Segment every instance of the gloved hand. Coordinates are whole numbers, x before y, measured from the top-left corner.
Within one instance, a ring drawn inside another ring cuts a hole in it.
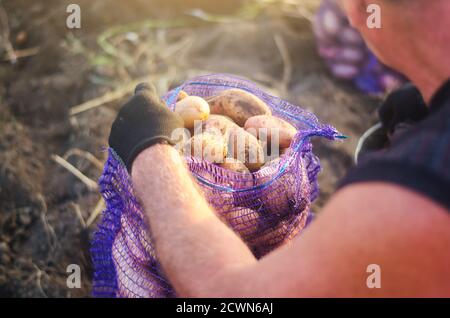
[[[171,139],[172,132],[176,129],[183,127],[183,120],[179,115],[171,111],[159,97],[154,86],[150,84],[142,83],[135,88],[135,94],[120,110],[112,126],[109,138],[109,145],[118,155],[122,160],[130,173],[134,160],[140,152],[153,145],[160,142],[165,141],[172,145],[176,142]]]

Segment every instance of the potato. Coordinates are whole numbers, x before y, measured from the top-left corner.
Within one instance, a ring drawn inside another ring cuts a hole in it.
[[[208,203],[213,209],[216,214],[221,217],[218,211],[221,211],[221,213],[228,213],[226,212],[236,208],[235,207],[233,193],[219,190],[206,186],[200,185],[201,192],[208,202]],[[231,186],[223,182],[220,182],[216,180],[211,180],[215,184],[219,184],[225,186]],[[210,180],[210,174],[206,173],[202,176],[206,178],[204,179]]]
[[[131,215],[123,213],[121,217],[121,230],[115,238],[112,247],[112,257],[116,270],[118,290],[118,296],[125,297],[163,297],[170,296],[161,283],[152,279],[152,273],[148,271],[142,271],[143,267],[147,267],[155,265],[156,256],[153,249],[146,244],[141,246],[145,240],[149,240],[149,237],[144,228],[135,225],[135,220],[129,216]],[[147,288],[137,288],[138,284],[134,283],[130,283],[130,277],[135,277],[137,276],[142,277],[143,281],[148,282]],[[130,263],[130,259],[135,263],[140,263],[141,267],[137,267]],[[132,292],[130,288],[136,287]]]
[[[185,91],[181,90],[178,95],[177,98],[177,102],[178,102],[185,98],[189,96]]]
[[[225,136],[228,132],[230,128],[238,127],[236,123],[235,123],[228,117],[222,115],[212,114],[211,114],[207,120],[206,120],[202,123],[202,127],[203,131],[210,132],[218,132],[223,135]]]
[[[257,257],[261,257],[271,252],[276,248],[289,243],[300,231],[303,227],[304,223],[295,224],[294,221],[282,221],[272,228],[270,228],[251,240],[248,244]]]
[[[221,216],[222,220],[227,224],[237,233],[244,239],[249,238],[254,235],[255,235],[258,229],[259,217],[259,213],[251,209],[239,207],[237,209],[224,213]]]
[[[272,135],[275,139],[278,133],[279,144],[279,148],[283,149],[289,147],[293,139],[297,132],[296,128],[289,123],[277,117],[265,115],[260,115],[258,116],[254,116],[250,118],[245,122],[244,127],[247,131],[255,136],[260,139],[264,139],[265,135],[266,135],[268,143],[272,144]]]
[[[205,120],[209,117],[210,113],[210,109],[208,104],[203,98],[195,96],[189,96],[176,103],[175,108],[175,112],[181,116],[184,121],[184,126],[189,129],[193,129],[195,121],[201,121]]]
[[[220,164],[219,166],[231,172],[238,173],[238,175],[231,173],[223,173],[223,178],[220,180],[227,186],[236,190],[247,189],[251,188],[255,186],[255,181],[253,176],[248,169],[244,163],[233,158],[226,158],[224,163]],[[233,192],[234,201],[236,205],[241,206],[240,202],[242,202],[242,197],[247,198],[247,196],[242,192]],[[248,201],[244,199],[243,202],[245,203]]]
[[[271,110],[261,99],[254,95],[243,90],[237,89],[229,89],[222,92],[218,95],[207,99],[210,106],[211,112],[213,114],[218,114],[228,116],[238,125],[243,127],[248,118],[258,115],[271,115]]]
[[[155,259],[156,255],[151,250],[149,245],[144,242],[150,242],[150,237],[145,231],[143,227],[136,225],[136,221],[131,218],[130,215],[124,213],[121,217],[121,231],[123,235],[123,239],[129,253],[133,255],[134,258],[138,259],[142,263],[151,261]],[[147,254],[145,253],[146,251],[151,253]]]
[[[277,246],[284,241],[285,237],[288,236],[288,228],[286,222],[281,221],[277,224],[269,228],[261,233],[256,239],[252,241],[251,246],[267,247],[271,246],[273,247]]]
[[[213,163],[223,163],[227,155],[227,144],[226,139],[222,136],[215,134],[204,132],[205,133],[195,135],[184,145],[183,154],[186,156],[191,156],[207,160]]]
[[[269,143],[259,140],[259,142],[263,148],[264,158],[264,163],[268,163],[270,161],[279,157],[279,153],[272,153],[271,149],[271,145]]]
[[[228,142],[228,153],[230,158],[233,158],[243,162],[247,167],[251,171],[255,171],[259,169],[264,163],[264,153],[262,145],[259,142],[254,136],[248,133],[243,129],[239,127],[235,128],[231,128],[229,131]]]
[[[291,167],[277,180],[265,190],[263,206],[266,213],[275,214],[281,217],[297,213],[309,208],[310,202],[309,203],[310,186],[305,164],[301,161],[298,174],[294,174]],[[273,166],[273,172],[267,178],[259,179],[258,185],[263,184],[272,178],[278,172],[277,168],[280,163],[281,157],[264,164],[263,168],[270,166]],[[302,200],[298,207],[298,211],[294,210],[295,206],[296,200]]]
[[[273,169],[277,169],[276,168],[279,164],[281,159],[280,158],[276,158],[272,160],[265,163],[264,164],[261,168],[262,169],[266,168],[267,167],[273,167]]]
[[[284,148],[280,149],[280,156],[282,156],[288,153],[289,153],[290,149],[291,148]]]
[[[190,136],[192,136],[191,131],[186,128],[182,128],[184,129],[177,129],[173,131],[171,135],[171,139],[175,142],[174,148],[179,152],[179,154],[183,156],[185,151],[185,147],[186,145],[192,137]],[[190,153],[186,154],[189,155],[189,154]]]
[[[220,164],[219,166],[225,169],[230,170],[235,172],[244,173],[250,173],[250,172],[244,163],[240,161],[233,158],[226,158],[225,162]]]

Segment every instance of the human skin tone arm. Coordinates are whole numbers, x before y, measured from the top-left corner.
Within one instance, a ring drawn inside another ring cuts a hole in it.
[[[447,210],[424,197],[398,186],[382,183],[369,183],[350,186],[338,192],[323,210],[317,220],[292,243],[277,250],[260,260],[256,260],[241,239],[219,220],[200,194],[177,152],[168,145],[156,145],[142,152],[135,160],[132,171],[133,184],[146,212],[155,239],[156,249],[164,270],[179,296],[196,297],[270,297],[349,296],[354,297],[377,296],[381,297],[400,296],[450,296],[450,253],[446,252],[450,243],[450,217]],[[369,289],[366,284],[367,268],[371,263],[381,266],[382,289]]]
[[[200,194],[181,158],[173,148],[167,145],[156,145],[142,152],[135,160],[132,170],[132,180],[138,196],[141,200],[152,230],[158,255],[165,271],[179,295],[189,296],[212,296],[211,292],[215,291],[215,282],[241,272],[243,268],[247,267],[256,262],[255,258],[243,242],[225,225],[216,216],[205,200]]]

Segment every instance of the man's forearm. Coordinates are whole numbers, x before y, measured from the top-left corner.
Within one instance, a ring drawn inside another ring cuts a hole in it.
[[[156,145],[140,154],[133,165],[132,176],[136,191],[143,204],[155,238],[158,255],[166,274],[180,296],[218,297],[223,296],[269,297],[342,296],[362,297],[375,296],[428,296],[448,294],[448,257],[442,253],[450,243],[448,232],[449,219],[447,211],[428,199],[398,186],[381,183],[370,183],[350,186],[338,192],[323,209],[319,218],[297,239],[257,261],[242,241],[217,218],[195,187],[190,175],[176,151],[168,146]],[[376,264],[383,268],[383,288],[373,289],[367,287],[367,267],[371,264]]]
[[[226,290],[226,284],[233,284],[233,277],[239,273],[241,269],[254,264],[256,260],[250,251],[238,236],[219,220],[197,189],[182,159],[174,149],[167,145],[155,145],[142,152],[135,160],[132,170],[132,179],[136,192],[142,203],[152,230],[159,259],[169,279],[179,294],[186,296],[212,296],[215,291],[217,296],[221,291],[212,289],[217,286],[217,280],[223,280],[222,285]]]

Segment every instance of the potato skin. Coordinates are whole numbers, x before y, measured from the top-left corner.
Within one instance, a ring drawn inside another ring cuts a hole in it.
[[[250,240],[249,245],[250,247],[257,257],[261,257],[269,253],[274,250],[274,249],[283,245],[291,243],[291,242],[301,230],[304,226],[304,222],[301,222],[297,225],[291,221],[282,220],[275,226],[266,230],[254,238]]]
[[[136,259],[143,264],[150,266],[154,265],[156,260],[156,254],[154,249],[147,244],[150,240],[148,233],[141,227],[137,233],[128,214],[122,214],[120,221],[121,223],[121,232],[115,238],[112,248],[112,259],[116,268],[117,280],[119,290],[119,294],[123,297],[136,297],[127,287],[127,282],[129,278],[139,274],[145,279],[152,282],[150,289],[143,289],[139,292],[141,297],[168,297],[168,293],[160,282],[152,280],[152,276],[148,271],[139,273],[139,269],[135,268],[130,264],[122,262],[124,256],[124,252]]]
[[[197,134],[190,138],[183,148],[183,154],[192,156],[207,160],[213,163],[223,163],[227,155],[227,144],[225,138],[217,134],[213,134],[205,132],[201,134]]]
[[[210,114],[210,110],[209,105],[203,98],[196,96],[187,96],[180,101],[175,104],[175,112],[179,114],[183,118],[185,128],[191,129],[195,127],[194,126],[195,121],[202,121],[207,119]]]
[[[289,153],[290,148],[284,148],[280,149],[280,157],[288,153]]]
[[[263,207],[266,213],[279,215],[281,218],[293,214],[298,213],[310,206],[309,195],[310,187],[306,169],[303,161],[299,169],[300,174],[295,174],[291,171],[292,167],[287,170],[276,182],[271,185],[264,197]],[[281,163],[281,158],[277,158],[265,164],[263,168],[270,166],[276,167]],[[294,210],[295,202],[300,199],[303,199],[302,203],[297,211]],[[267,178],[263,180],[260,180],[260,184],[267,182]],[[276,173],[276,169],[274,169],[274,174]],[[298,195],[302,197],[297,197]]]
[[[228,152],[229,156],[235,159],[242,161],[250,171],[255,171],[259,169],[264,163],[264,151],[262,146],[256,138],[238,126],[237,128],[231,128],[229,132],[228,141]]]
[[[200,186],[200,190],[203,195],[208,202],[209,205],[211,206],[218,217],[221,218],[221,214],[217,211],[221,211],[221,213],[226,213],[226,211],[230,211],[235,209],[235,203],[233,193],[229,192],[222,191],[218,191],[213,188],[206,186]],[[204,176],[208,181],[210,176],[207,172]],[[216,185],[219,182],[215,180],[213,181]],[[220,183],[221,185],[230,186],[226,184]]]
[[[244,163],[240,161],[233,158],[227,157],[224,163],[218,165],[222,168],[232,172],[241,174],[243,175],[237,175],[230,173],[225,175],[222,183],[225,182],[227,186],[232,188],[236,190],[241,189],[247,189],[251,188],[255,185],[255,181],[253,176],[250,171]],[[240,193],[233,193],[234,200],[236,205],[240,205]]]
[[[181,90],[178,95],[177,98],[177,102],[178,102],[189,96],[185,91]]]
[[[217,133],[217,132],[223,135],[224,136],[226,136],[228,132],[231,128],[235,128],[239,126],[228,117],[222,115],[212,114],[211,114],[208,119],[203,122],[202,124],[202,128],[204,132],[212,132]]]
[[[260,233],[256,238],[252,239],[249,243],[250,247],[258,254],[262,254],[262,255],[266,254],[277,247],[283,243],[287,234],[288,230],[285,222],[281,221],[276,225]]]
[[[281,149],[289,147],[294,137],[297,132],[296,128],[289,123],[280,118],[274,116],[264,115],[258,115],[250,118],[245,122],[244,127],[247,131],[253,134],[258,138],[262,138],[261,134],[267,134],[267,142],[271,144],[272,138],[272,133],[274,133],[273,129],[278,129],[279,141],[279,146]],[[260,130],[266,127],[266,131]]]
[[[244,173],[250,173],[249,169],[248,169],[244,163],[240,161],[233,158],[226,158],[225,162],[218,165],[221,167],[225,169],[230,170],[235,172]]]
[[[218,114],[228,116],[239,126],[243,127],[248,118],[258,115],[271,115],[271,109],[261,99],[254,95],[243,90],[237,89],[229,89],[222,92],[218,95],[207,99],[210,106],[211,112],[213,114]]]
[[[236,209],[234,209],[221,215],[221,219],[233,229],[237,233],[244,239],[249,238],[255,235],[258,229],[259,219],[259,213],[251,209],[239,207]]]

